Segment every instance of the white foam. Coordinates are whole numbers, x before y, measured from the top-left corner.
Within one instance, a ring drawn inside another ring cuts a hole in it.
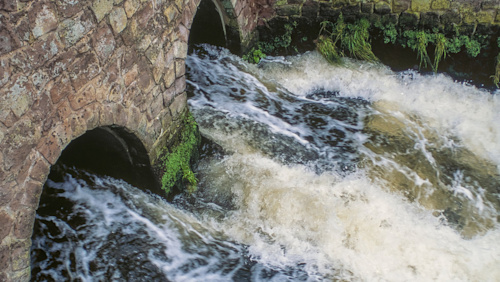
[[[409,114],[415,114],[424,119],[427,125],[437,129],[444,135],[452,134],[459,137],[466,146],[477,154],[500,165],[500,100],[498,91],[491,93],[463,83],[458,83],[443,74],[433,75],[421,75],[413,71],[400,74],[394,73],[384,66],[345,59],[345,65],[336,67],[330,65],[316,52],[310,52],[300,56],[288,58],[292,66],[275,63],[271,63],[258,70],[257,75],[266,79],[276,81],[292,93],[303,96],[316,89],[322,89],[332,91],[339,91],[341,96],[350,97],[359,97],[374,102],[394,103],[399,111]]]
[[[424,209],[372,183],[361,172],[344,178],[327,174],[319,176],[300,167],[286,167],[258,154],[235,154],[222,162],[212,163],[203,168],[209,176],[213,189],[221,193],[230,189],[235,196],[238,209],[220,223],[219,228],[239,241],[249,245],[250,254],[260,262],[278,267],[294,266],[306,263],[305,269],[311,274],[319,272],[331,277],[341,276],[346,280],[350,274],[363,281],[379,280],[390,281],[471,281],[492,281],[500,277],[500,268],[491,266],[500,264],[500,249],[497,244],[500,239],[500,230],[495,229],[469,240],[462,238],[454,229],[442,225],[440,220]]]

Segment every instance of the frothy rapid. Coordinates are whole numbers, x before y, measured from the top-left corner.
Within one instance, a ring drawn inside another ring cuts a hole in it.
[[[425,76],[412,71],[396,73],[383,66],[346,59],[342,66],[330,66],[315,52],[288,58],[272,58],[257,66],[247,64],[223,49],[204,45],[187,58],[189,104],[203,135],[218,145],[205,145],[207,153],[198,165],[199,191],[192,195],[178,195],[171,204],[143,193],[123,182],[72,171],[59,181],[48,181],[48,186],[56,200],[48,200],[37,216],[38,236],[33,239],[36,281],[69,277],[86,281],[112,279],[194,281],[307,281],[329,280],[366,281],[496,281],[500,275],[500,227],[500,122],[500,103],[498,95],[453,81],[444,75]]]

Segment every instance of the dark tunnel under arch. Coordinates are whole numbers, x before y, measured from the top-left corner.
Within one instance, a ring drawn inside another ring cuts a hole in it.
[[[156,194],[162,195],[160,185],[157,181],[152,168],[146,148],[135,134],[120,126],[103,126],[88,131],[81,136],[73,140],[63,151],[57,162],[51,169],[51,174],[48,178],[53,177],[59,167],[63,165],[76,167],[98,175],[110,176],[118,179],[122,179],[134,186],[146,191],[152,192]]]
[[[193,45],[205,43],[227,48],[234,54],[240,54],[241,52],[240,34],[236,19],[233,19],[225,10],[223,3],[217,0],[201,0],[196,13],[191,27],[189,39],[189,53],[193,50]]]

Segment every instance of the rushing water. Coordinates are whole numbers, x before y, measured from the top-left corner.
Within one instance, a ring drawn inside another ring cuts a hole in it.
[[[500,102],[499,94],[454,81],[443,75],[421,75],[413,71],[394,73],[384,66],[349,60],[341,66],[330,66],[315,52],[288,58],[274,58],[257,66],[246,64],[225,50],[206,46],[187,58],[189,104],[203,135],[215,143],[205,145],[206,156],[198,164],[199,191],[193,195],[178,195],[171,203],[144,193],[122,181],[92,175],[73,169],[66,169],[61,179],[47,181],[33,239],[33,279],[39,281],[51,280],[206,281],[317,281],[321,280],[374,281],[494,281],[500,278]]]

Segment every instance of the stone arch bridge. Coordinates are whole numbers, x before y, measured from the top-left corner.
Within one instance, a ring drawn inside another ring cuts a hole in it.
[[[30,279],[30,255],[31,237],[35,215],[42,189],[51,168],[71,141],[91,130],[102,141],[122,146],[132,166],[150,165],[156,161],[158,152],[178,130],[183,116],[187,110],[185,87],[185,63],[191,26],[201,0],[9,0],[0,0],[0,281],[26,281]],[[241,51],[252,40],[256,23],[258,5],[248,0],[202,0],[213,2],[223,25],[225,39],[235,52]]]
[[[169,144],[179,131],[187,110],[185,67],[188,45],[202,14],[209,16],[201,25],[204,34],[207,26],[220,26],[219,36],[226,46],[235,53],[245,52],[257,37],[271,30],[272,22],[283,23],[291,19],[312,25],[326,19],[335,19],[341,11],[346,17],[355,18],[361,16],[390,22],[433,27],[454,24],[463,24],[475,28],[479,25],[494,27],[500,25],[500,6],[497,0],[238,0],[0,0],[0,281],[26,281],[30,279],[30,249],[33,224],[42,189],[51,168],[58,160],[64,158],[63,150],[78,147],[79,141],[99,153],[100,145],[107,144],[107,149],[117,148],[116,155],[127,164],[130,171],[140,170],[156,162],[161,149]]]

